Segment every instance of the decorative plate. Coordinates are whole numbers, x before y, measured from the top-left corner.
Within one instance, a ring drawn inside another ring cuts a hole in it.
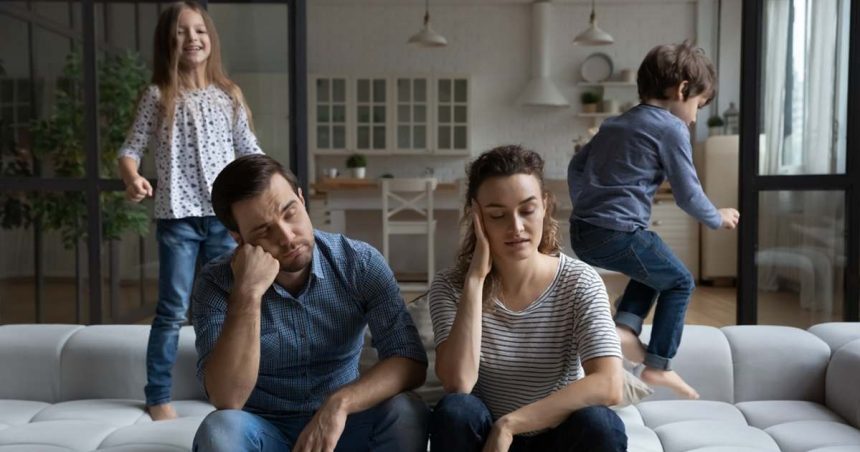
[[[613,72],[613,63],[610,57],[604,53],[593,53],[586,58],[582,64],[580,69],[580,73],[583,80],[590,83],[597,83],[605,81],[609,79]]]

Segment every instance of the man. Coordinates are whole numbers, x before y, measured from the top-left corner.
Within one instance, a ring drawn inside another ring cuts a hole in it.
[[[197,337],[198,371],[210,401],[218,410],[206,417],[196,435],[193,449],[203,451],[341,451],[426,451],[428,409],[421,401],[402,392],[422,385],[426,376],[427,360],[419,336],[400,296],[393,274],[380,253],[367,244],[338,235],[313,230],[296,177],[269,156],[249,154],[227,165],[214,182],[212,196],[214,211],[239,245],[234,253],[216,259],[202,270],[193,294],[193,317]],[[365,325],[369,325],[380,362],[359,377],[358,366]]]

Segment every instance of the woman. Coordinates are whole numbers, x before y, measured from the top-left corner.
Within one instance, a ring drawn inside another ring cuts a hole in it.
[[[621,352],[603,282],[592,268],[559,252],[558,227],[553,217],[554,201],[543,185],[543,160],[537,153],[517,146],[500,146],[481,155],[470,165],[464,218],[467,227],[456,267],[437,274],[428,296],[437,348],[436,371],[448,394],[437,405],[431,420],[431,451],[484,451],[531,450],[624,451],[627,442],[622,421],[607,406],[620,402],[623,378]]]

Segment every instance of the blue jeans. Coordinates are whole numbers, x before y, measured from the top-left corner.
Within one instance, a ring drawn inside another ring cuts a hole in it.
[[[215,216],[175,219],[157,219],[157,237],[159,262],[158,301],[149,337],[146,360],[147,366],[147,384],[145,388],[146,404],[150,406],[166,403],[171,400],[171,371],[176,359],[180,327],[186,323],[192,287],[198,260],[203,264],[235,248],[236,244],[226,229]]]
[[[337,452],[367,451],[372,452],[425,452],[427,445],[427,423],[429,411],[425,403],[416,396],[409,394],[400,394],[365,411],[349,415],[344,430],[336,447]],[[281,415],[259,415],[240,410],[220,410],[209,414],[199,428],[194,439],[193,452],[239,452],[250,451],[273,452],[289,452],[312,416],[307,414]]]
[[[651,334],[644,363],[648,367],[665,370],[671,370],[671,360],[676,354],[682,335],[686,310],[695,285],[692,275],[656,233],[642,229],[631,232],[616,231],[599,227],[578,220],[571,223],[570,233],[572,247],[578,258],[591,265],[625,274],[631,278],[617,306],[615,324],[631,329],[637,336],[641,333],[642,323],[656,302]]]
[[[622,452],[627,450],[627,438],[623,422],[615,412],[604,406],[590,406],[574,412],[558,426],[542,433],[532,436],[515,436],[510,451],[515,452],[571,451],[582,452]],[[481,450],[493,425],[493,419],[486,405],[478,398],[470,394],[447,394],[434,408],[430,423],[430,452],[468,452]]]

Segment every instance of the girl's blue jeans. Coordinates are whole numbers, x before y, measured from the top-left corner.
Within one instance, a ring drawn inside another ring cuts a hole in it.
[[[617,306],[615,324],[631,329],[637,336],[641,333],[642,323],[656,302],[651,334],[644,363],[648,367],[665,370],[671,370],[671,360],[676,354],[682,335],[686,311],[695,283],[690,272],[656,233],[642,229],[631,232],[617,231],[599,227],[579,220],[571,221],[570,234],[572,247],[578,258],[591,265],[625,274],[631,278]]]
[[[215,216],[174,219],[158,219],[156,234],[159,260],[158,301],[149,337],[147,352],[147,384],[145,388],[146,404],[150,406],[166,403],[171,400],[171,371],[176,359],[180,327],[186,324],[191,292],[198,261],[202,265],[216,257],[233,249],[237,245],[226,229]]]

